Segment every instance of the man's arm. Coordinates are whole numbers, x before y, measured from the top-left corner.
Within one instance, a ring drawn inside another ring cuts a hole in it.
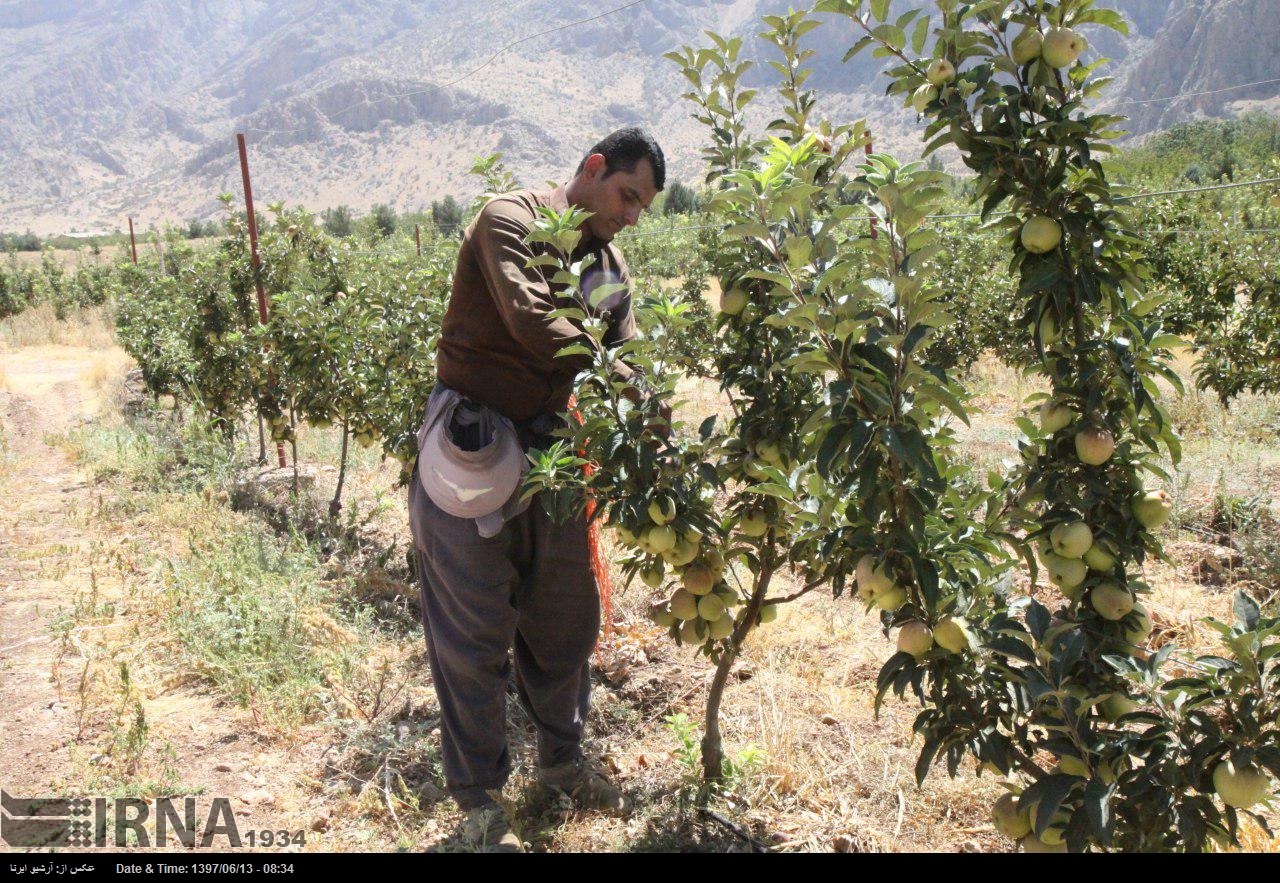
[[[492,200],[481,212],[471,236],[481,272],[495,298],[495,305],[509,333],[531,354],[553,366],[556,373],[575,374],[590,365],[590,356],[582,353],[557,357],[559,351],[575,344],[595,349],[597,344],[579,323],[566,316],[552,316],[561,306],[541,268],[528,266],[534,254],[526,240],[531,228],[525,210],[510,200]],[[625,380],[634,370],[620,362],[615,362],[614,368]],[[630,315],[628,302],[627,316],[634,336],[634,320]]]

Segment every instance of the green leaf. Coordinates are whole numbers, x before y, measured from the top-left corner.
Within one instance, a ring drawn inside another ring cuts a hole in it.
[[[912,35],[912,48],[914,53],[918,55],[922,53],[928,36],[930,21],[927,16],[920,18],[917,22]]]
[[[1245,630],[1250,632],[1257,629],[1261,613],[1260,609],[1257,603],[1252,597],[1242,590],[1237,590],[1233,602],[1233,610],[1237,624]]]
[[[1034,821],[1034,830],[1037,836],[1043,834],[1050,826],[1056,814],[1078,780],[1076,777],[1060,774],[1054,774],[1041,779],[1027,789],[1022,799],[1027,800],[1026,795],[1035,792],[1031,799],[1038,800]]]

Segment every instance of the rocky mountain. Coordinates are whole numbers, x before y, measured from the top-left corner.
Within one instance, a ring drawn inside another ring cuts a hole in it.
[[[786,0],[641,0],[617,11],[587,0],[512,0],[498,5],[470,0],[217,0],[0,0],[0,229],[46,232],[120,227],[126,213],[146,224],[218,215],[217,193],[240,189],[234,134],[246,133],[259,200],[322,207],[345,202],[359,209],[384,201],[401,210],[418,209],[449,192],[463,196],[476,189],[466,176],[474,156],[500,149],[522,181],[562,178],[593,139],[622,124],[642,122],[660,134],[674,177],[693,182],[699,175],[700,126],[689,119],[683,80],[662,53],[699,40],[704,29],[746,37],[743,56],[765,61],[771,48],[756,38],[760,14],[786,10]],[[1280,22],[1276,0],[1108,0],[1133,23],[1131,36],[1090,33],[1091,51],[1114,60],[1113,104],[1140,134],[1197,115],[1227,115],[1249,107],[1280,107],[1280,83],[1233,89],[1243,83],[1280,78]],[[856,37],[845,21],[836,20],[810,34],[820,114],[835,118],[869,117],[881,147],[907,154],[920,149],[913,117],[883,97],[880,63],[868,55],[842,65],[839,59]],[[771,75],[762,64],[754,74],[763,85]],[[1189,91],[1206,94],[1164,101]]]

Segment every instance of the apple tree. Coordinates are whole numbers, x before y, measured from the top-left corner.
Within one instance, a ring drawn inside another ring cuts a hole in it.
[[[1180,383],[1165,361],[1173,340],[1149,317],[1157,302],[1146,294],[1150,272],[1141,259],[1141,242],[1101,166],[1123,119],[1089,111],[1104,82],[1081,60],[1086,44],[1080,28],[1103,26],[1125,31],[1121,16],[1088,0],[962,3],[940,0],[930,14],[916,8],[894,16],[890,1],[823,0],[817,8],[847,17],[864,35],[849,54],[868,48],[893,61],[889,91],[915,107],[926,123],[927,153],[951,144],[974,174],[982,214],[1005,236],[1022,306],[1014,326],[1037,347],[1036,370],[1051,388],[1039,405],[1039,424],[1020,418],[1022,464],[1000,483],[1015,547],[1036,572],[1033,548],[1061,597],[1052,609],[1031,599],[1015,599],[985,621],[964,667],[995,673],[1004,683],[1003,695],[966,687],[927,654],[924,688],[911,684],[925,705],[915,727],[926,741],[917,773],[923,778],[937,752],[944,752],[954,773],[957,748],[1011,775],[1010,788],[1021,793],[996,805],[997,825],[1031,851],[1113,847],[1127,850],[1202,849],[1208,841],[1235,842],[1239,815],[1263,799],[1280,764],[1269,684],[1275,679],[1276,630],[1248,599],[1239,598],[1237,626],[1220,625],[1229,655],[1188,660],[1169,643],[1152,655],[1145,646],[1153,625],[1143,605],[1142,562],[1162,553],[1155,531],[1170,515],[1161,456],[1178,459],[1180,443],[1159,400],[1155,378]],[[880,686],[903,692],[907,684],[885,671]]]

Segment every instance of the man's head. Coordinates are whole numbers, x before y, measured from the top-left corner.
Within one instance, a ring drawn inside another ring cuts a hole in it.
[[[624,228],[637,222],[640,214],[665,186],[665,161],[662,151],[650,133],[638,127],[629,127],[615,131],[593,147],[583,159],[566,191],[571,204],[593,213],[587,224],[588,231],[596,238],[608,241]]]

